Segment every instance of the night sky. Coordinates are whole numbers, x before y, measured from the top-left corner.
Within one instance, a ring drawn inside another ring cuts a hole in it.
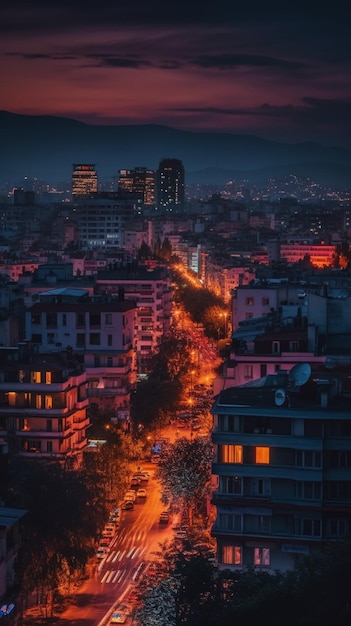
[[[162,2],[155,0],[112,1],[52,0],[2,0],[0,12],[0,109],[14,113],[68,117],[91,124],[160,124],[186,130],[251,134],[278,141],[297,142],[306,140],[351,148],[351,35],[349,2],[318,2],[264,1],[209,0]]]

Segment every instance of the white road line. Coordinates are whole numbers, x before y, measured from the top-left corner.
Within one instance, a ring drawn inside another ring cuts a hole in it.
[[[140,549],[140,547],[137,547],[134,552],[134,554],[132,554],[131,559],[134,559],[137,555]]]
[[[117,570],[115,575],[112,581],[112,583],[115,583],[117,579],[121,572],[121,570]]]
[[[107,577],[109,576],[110,572],[111,571],[107,570],[101,580],[101,584],[102,583],[106,582]]]
[[[122,581],[122,580],[126,574],[126,570],[123,570],[121,573],[121,574],[118,580],[118,583]]]
[[[101,570],[106,560],[106,557],[104,557],[100,562],[98,566],[98,571],[102,571]]]
[[[127,558],[130,558],[136,548],[134,545],[130,550],[127,555]]]
[[[114,569],[113,571],[111,571],[108,577],[105,582],[108,583],[110,583],[112,578],[114,577],[115,573]]]
[[[115,562],[117,560],[120,553],[120,551],[117,551],[113,559],[112,558],[112,562]]]
[[[113,558],[114,552],[112,552],[107,556],[106,561],[106,562],[110,562]]]
[[[124,556],[126,552],[126,550],[122,551],[118,559],[118,561],[121,561]]]

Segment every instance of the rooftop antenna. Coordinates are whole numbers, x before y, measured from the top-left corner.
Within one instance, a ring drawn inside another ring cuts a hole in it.
[[[289,372],[288,377],[289,381],[293,383],[298,387],[304,385],[309,379],[311,375],[311,366],[307,363],[297,363]]]

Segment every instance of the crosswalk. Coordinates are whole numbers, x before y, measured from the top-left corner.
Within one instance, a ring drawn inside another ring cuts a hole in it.
[[[101,577],[99,582],[102,584],[107,584],[111,583],[113,584],[122,582],[128,571],[130,575],[130,567],[127,566],[137,557],[141,558],[147,548],[135,545],[126,549],[119,549],[111,550],[99,564],[98,568],[98,572]]]

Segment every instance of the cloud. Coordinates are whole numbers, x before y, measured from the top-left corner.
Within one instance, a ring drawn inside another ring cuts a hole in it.
[[[240,67],[263,67],[285,69],[296,69],[304,67],[305,64],[298,62],[256,54],[222,53],[223,54],[202,55],[192,59],[192,63],[198,67],[205,68],[215,68],[223,70],[234,69]]]

